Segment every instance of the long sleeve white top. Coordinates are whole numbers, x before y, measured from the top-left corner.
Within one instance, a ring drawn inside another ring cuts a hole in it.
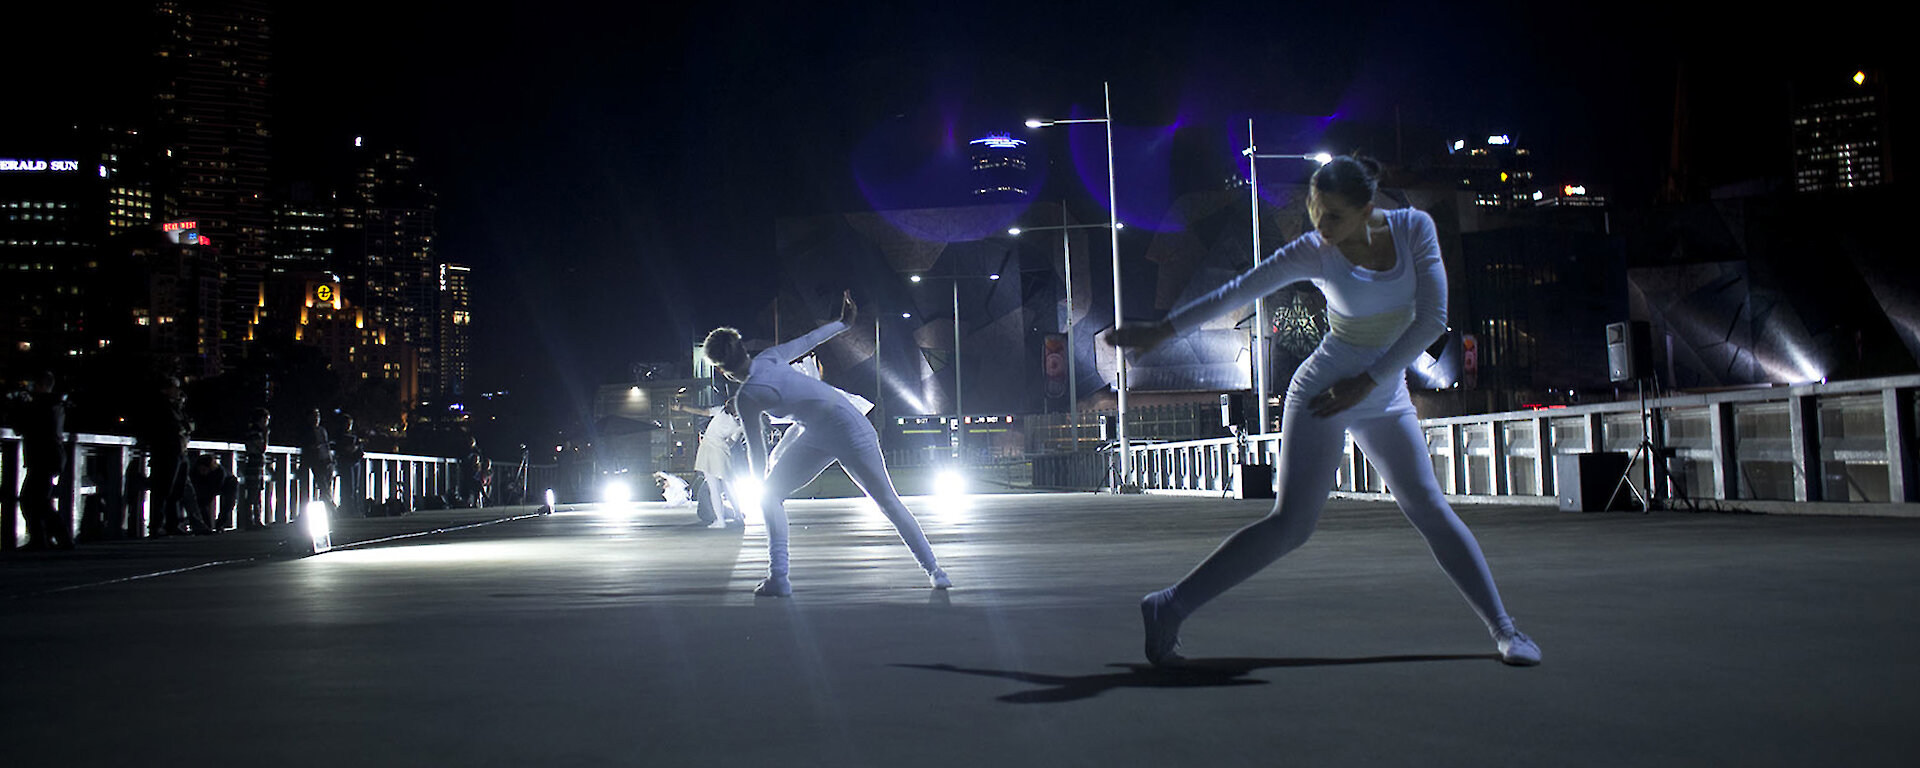
[[[749,373],[736,398],[737,410],[745,429],[752,477],[764,477],[767,452],[764,433],[761,427],[761,414],[792,419],[801,425],[840,423],[850,413],[854,419],[864,422],[864,418],[839,389],[794,370],[789,363],[849,328],[838,320],[828,323],[803,336],[769,348],[752,359]]]
[[[1209,293],[1174,310],[1167,318],[1176,333],[1183,333],[1232,308],[1242,306],[1294,282],[1309,281],[1326,295],[1332,335],[1357,347],[1383,350],[1365,370],[1377,384],[1388,385],[1404,381],[1404,369],[1447,330],[1447,284],[1434,221],[1423,211],[1409,208],[1384,211],[1397,256],[1394,266],[1378,272],[1353,265],[1338,248],[1312,231],[1277,249],[1272,256]]]

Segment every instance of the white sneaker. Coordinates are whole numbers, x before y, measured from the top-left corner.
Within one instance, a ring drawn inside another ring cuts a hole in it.
[[[1177,618],[1169,605],[1171,595],[1167,589],[1144,596],[1140,603],[1145,633],[1144,654],[1150,663],[1156,666],[1178,663],[1184,659],[1177,651],[1179,646],[1178,633],[1181,620]]]
[[[1525,634],[1510,627],[1495,633],[1495,637],[1500,660],[1506,664],[1516,666],[1533,666],[1541,663],[1542,655],[1539,646]]]
[[[753,592],[757,596],[780,597],[789,597],[792,593],[792,588],[789,579],[784,576],[769,576],[757,585]]]
[[[952,583],[945,571],[942,569],[937,569],[928,575],[932,589],[945,590],[952,588]]]

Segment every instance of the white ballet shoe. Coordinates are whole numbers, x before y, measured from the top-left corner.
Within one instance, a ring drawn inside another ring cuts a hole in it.
[[[780,597],[789,597],[792,593],[792,587],[788,578],[784,576],[769,576],[757,585],[753,592],[757,596]]]
[[[1539,646],[1525,634],[1510,626],[1495,632],[1495,638],[1500,659],[1503,663],[1514,666],[1533,666],[1541,663],[1542,655]]]
[[[1140,605],[1145,633],[1144,655],[1151,664],[1159,666],[1177,663],[1185,659],[1177,651],[1179,644],[1178,635],[1181,619],[1176,616],[1170,605],[1171,597],[1169,589],[1143,596]]]

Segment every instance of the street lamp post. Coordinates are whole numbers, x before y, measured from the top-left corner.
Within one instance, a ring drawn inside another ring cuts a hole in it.
[[[1052,231],[1062,231],[1063,256],[1067,318],[1064,324],[1067,348],[1068,382],[1073,446],[1076,451],[1079,447],[1080,414],[1078,409],[1076,352],[1073,328],[1074,315],[1073,292],[1069,230],[1092,228],[1112,228],[1124,226],[1116,223],[1099,224],[1067,225],[1023,228],[1015,227],[1008,230],[1008,235],[1017,236],[1029,232]],[[1062,221],[1067,217],[1064,202],[1062,208]]]
[[[1259,154],[1255,147],[1253,121],[1248,119],[1248,145],[1241,153],[1248,158],[1250,213],[1252,228],[1252,264],[1257,267],[1264,258],[1261,242],[1257,172],[1257,161],[1261,159],[1302,159],[1318,161],[1322,166],[1332,161],[1327,153],[1307,154]],[[1255,303],[1254,341],[1251,362],[1257,398],[1258,425],[1255,434],[1266,434],[1270,423],[1269,394],[1266,359],[1267,343],[1266,327],[1267,321],[1266,299],[1262,295]]]
[[[958,291],[959,281],[965,279],[984,279],[997,282],[1000,278],[998,272],[984,276],[971,275],[933,276],[913,275],[908,279],[915,284],[928,280],[937,279],[950,281],[952,286],[952,302],[954,325],[954,347],[953,366],[955,383],[954,392],[957,430],[954,445],[955,459],[963,458],[965,434],[961,363],[962,359],[961,345],[962,341],[960,306]]]
[[[1026,122],[1027,127],[1034,128],[1081,123],[1100,123],[1105,127],[1107,164],[1109,187],[1110,230],[1112,253],[1114,307],[1114,328],[1120,327],[1123,322],[1121,263],[1118,238],[1119,225],[1117,208],[1110,82],[1103,82],[1103,95],[1104,117],[1054,120],[1031,119]],[[1124,351],[1115,348],[1116,374],[1115,384],[1117,400],[1116,436],[1118,441],[1119,481],[1116,491],[1124,492],[1133,486],[1133,465],[1127,431],[1127,363]]]

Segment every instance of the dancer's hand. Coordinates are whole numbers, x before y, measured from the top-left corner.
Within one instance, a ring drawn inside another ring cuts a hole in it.
[[[1175,334],[1171,324],[1163,322],[1141,324],[1126,324],[1106,333],[1103,337],[1108,344],[1119,348],[1145,350],[1151,349]]]
[[[839,321],[845,324],[851,326],[857,315],[857,307],[852,299],[850,290],[843,291],[843,301]]]
[[[1346,410],[1357,404],[1370,394],[1377,385],[1368,374],[1364,372],[1338,382],[1309,401],[1314,417],[1325,418]]]

